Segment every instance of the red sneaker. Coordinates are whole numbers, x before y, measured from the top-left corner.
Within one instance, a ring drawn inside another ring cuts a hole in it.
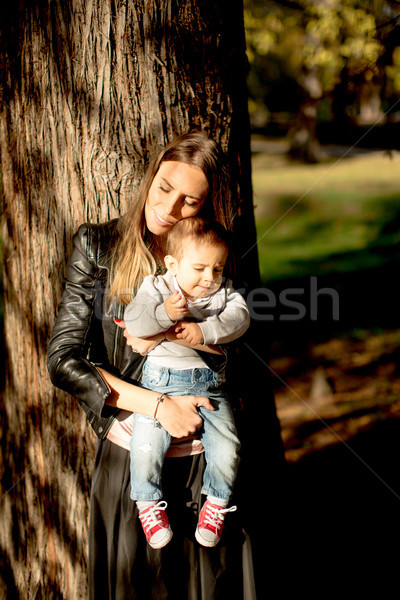
[[[200,513],[198,525],[195,534],[196,539],[202,546],[212,547],[216,546],[221,537],[226,513],[236,511],[238,507],[223,508],[217,505],[214,505],[207,499]]]
[[[173,535],[172,531],[170,527],[167,515],[165,511],[167,504],[165,501],[160,501],[159,503],[144,510],[139,513],[139,517],[148,543],[152,548],[158,549],[164,547],[171,539]]]

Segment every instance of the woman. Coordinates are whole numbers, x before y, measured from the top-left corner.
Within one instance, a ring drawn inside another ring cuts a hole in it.
[[[48,367],[53,383],[79,400],[99,440],[92,484],[89,542],[89,587],[91,600],[153,599],[252,598],[249,594],[243,595],[243,588],[252,589],[252,575],[249,568],[242,569],[242,557],[250,554],[234,514],[224,532],[224,539],[216,550],[201,549],[194,539],[204,458],[198,443],[190,438],[202,424],[196,407],[212,408],[207,398],[192,396],[172,397],[160,403],[158,392],[139,388],[138,383],[145,353],[160,341],[160,335],[146,341],[130,337],[117,325],[127,304],[145,276],[156,271],[162,263],[164,240],[169,230],[178,220],[199,214],[215,218],[227,227],[231,226],[231,209],[228,180],[222,155],[217,145],[204,134],[197,132],[183,135],[167,145],[148,169],[129,213],[122,218],[98,225],[81,225],[74,239],[74,249],[67,266],[65,289],[48,350]],[[152,417],[157,409],[158,422],[178,441],[165,464],[163,479],[169,515],[174,534],[172,542],[162,550],[150,549],[138,525],[136,504],[130,499],[129,452],[124,445],[124,427],[132,411]],[[199,350],[206,361],[217,368],[226,359],[219,348],[202,346]],[[183,343],[172,331],[168,333],[168,340]]]

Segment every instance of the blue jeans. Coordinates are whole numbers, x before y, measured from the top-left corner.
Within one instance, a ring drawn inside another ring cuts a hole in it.
[[[197,368],[185,370],[173,370],[146,362],[142,374],[142,386],[151,390],[170,395],[192,395],[208,397],[214,406],[214,412],[199,406],[198,410],[203,420],[201,439],[205,449],[206,467],[204,471],[202,493],[224,500],[229,500],[231,495],[238,468],[240,443],[238,439],[231,406],[222,388],[224,377],[207,368]],[[130,444],[131,452],[131,498],[135,500],[158,500],[162,498],[161,475],[164,458],[171,442],[171,436],[154,418],[135,413],[133,431]]]

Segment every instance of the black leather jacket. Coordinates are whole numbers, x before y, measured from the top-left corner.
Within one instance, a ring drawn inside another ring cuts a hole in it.
[[[95,366],[100,366],[120,378],[138,381],[145,358],[135,352],[127,345],[121,329],[114,322],[115,317],[122,319],[124,307],[116,302],[107,302],[106,291],[109,280],[110,249],[118,232],[118,218],[99,225],[89,224],[81,225],[74,237],[74,248],[67,265],[65,287],[56,321],[48,347],[47,362],[52,383],[78,399],[86,413],[90,423],[99,438],[105,438],[119,410],[104,403],[112,391]],[[202,357],[210,367],[219,370],[225,366],[227,358],[201,352]]]

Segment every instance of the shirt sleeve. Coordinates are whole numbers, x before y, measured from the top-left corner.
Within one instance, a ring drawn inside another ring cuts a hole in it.
[[[162,277],[152,276],[147,276],[144,280],[136,295],[129,305],[125,308],[124,319],[127,331],[131,335],[140,338],[145,338],[150,337],[168,329],[177,322],[169,318],[165,308],[164,301],[172,294],[167,284]]]
[[[198,324],[202,331],[205,345],[214,344],[225,344],[233,341],[244,335],[250,324],[250,317],[247,305],[241,294],[234,289],[231,281],[228,280],[224,289],[220,290],[220,293],[225,293],[225,306],[219,313],[206,318]]]

